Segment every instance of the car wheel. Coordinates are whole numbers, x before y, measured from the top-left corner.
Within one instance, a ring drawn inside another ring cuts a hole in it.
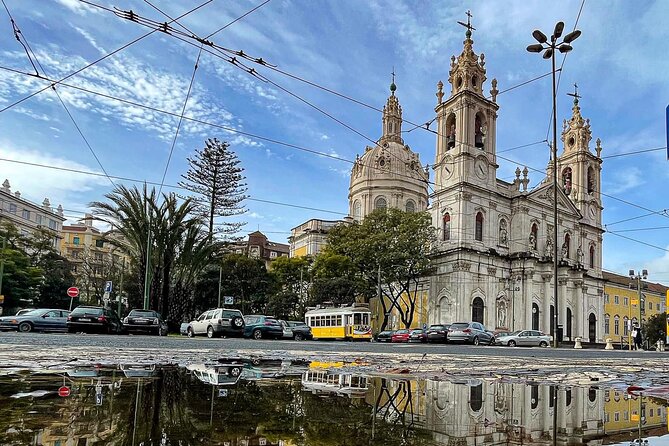
[[[212,326],[209,326],[207,329],[207,337],[209,338],[213,338],[217,337],[217,335]]]
[[[473,345],[478,346],[480,343],[478,336],[474,337],[474,338],[472,342]]]
[[[30,332],[33,330],[33,327],[31,323],[27,322],[23,322],[19,324],[18,329],[19,332],[25,332],[23,333]]]
[[[252,333],[252,337],[257,340],[263,338],[261,330],[257,329],[255,329]]]
[[[507,345],[510,347],[514,347],[516,346],[516,342],[512,340],[508,341]]]
[[[244,325],[244,321],[242,317],[238,316],[237,316],[233,318],[231,322],[232,326],[236,328],[242,328]]]
[[[193,338],[195,335],[193,330],[192,327],[188,327],[187,331],[187,335],[189,338]]]
[[[240,375],[242,370],[241,367],[231,367],[228,372],[229,376],[233,377],[237,377]]]
[[[541,341],[539,345],[541,347],[548,347],[548,343],[545,341]]]
[[[492,337],[489,342],[490,347],[491,346],[494,346],[495,344],[495,339],[496,338]]]
[[[301,341],[304,340],[304,336],[300,333],[298,333],[294,335],[294,339],[297,341]]]

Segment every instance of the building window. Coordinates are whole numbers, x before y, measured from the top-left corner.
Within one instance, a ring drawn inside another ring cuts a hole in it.
[[[475,240],[479,241],[483,241],[483,224],[484,220],[482,212],[478,212],[476,216],[475,229]]]
[[[628,421],[629,417],[629,413],[628,411],[624,411],[623,414],[623,420]]]
[[[95,253],[94,256],[94,260],[98,262],[101,262],[103,259],[103,254],[101,253]]]
[[[650,302],[648,303],[649,309],[650,310],[654,309],[653,308],[653,306],[652,302]]]
[[[27,219],[25,220],[30,220],[30,211],[24,209],[22,212],[22,218]]]
[[[387,207],[387,203],[385,198],[383,197],[378,197],[375,201],[375,209],[386,209]]]
[[[57,222],[55,220],[51,219],[49,219],[48,226],[51,229],[56,230],[57,228]]]
[[[361,216],[361,202],[358,200],[356,200],[353,205],[353,215],[354,219],[359,220],[360,220]]]
[[[416,211],[416,206],[414,201],[412,200],[408,200],[406,203],[406,212],[412,213]]]
[[[604,294],[605,303],[609,303],[610,301],[609,295],[608,294]]]
[[[588,167],[587,174],[587,190],[588,194],[592,194],[595,190],[595,176],[593,167]]]
[[[572,310],[569,308],[567,308],[566,323],[566,336],[568,336],[571,340],[572,334]]]
[[[594,245],[591,245],[589,251],[589,258],[590,268],[595,268],[595,249]]]
[[[42,225],[42,219],[43,219],[42,215],[37,214],[36,217],[36,221],[37,225]]]
[[[628,306],[629,302],[628,297],[623,297],[623,304],[624,306]]]
[[[609,333],[610,335],[610,317],[607,313],[604,318],[604,333],[608,335]]]
[[[451,219],[450,218],[450,214],[446,213],[443,217],[443,240],[446,241],[450,240],[450,228],[451,224],[450,223]]]
[[[616,295],[614,297],[614,304],[618,305],[619,303],[619,297],[620,296]]]
[[[73,244],[75,245],[79,245],[80,243],[80,238],[78,236],[74,236],[76,237],[73,237]]]
[[[484,305],[483,301],[480,297],[476,297],[472,303],[472,321],[482,323],[484,322]]]
[[[272,258],[272,259],[277,257],[277,252],[273,251],[271,251],[270,254],[270,258]]]
[[[562,177],[564,191],[566,195],[569,195],[571,191],[572,187],[572,170],[569,166],[563,170]]]
[[[16,214],[17,210],[17,208],[16,204],[12,203],[10,203],[9,206],[9,212],[13,214]]]
[[[100,239],[97,239],[95,242],[95,246],[99,248],[103,248],[104,246],[104,240]]]
[[[623,319],[623,333],[626,337],[628,335],[629,331],[629,321],[627,317],[625,316]],[[627,299],[626,297],[625,299]]]
[[[615,315],[614,318],[614,335],[619,335],[620,333],[620,326],[619,328],[620,323],[620,319],[618,315]]]
[[[615,412],[614,415],[614,421],[616,422],[620,421],[620,414],[619,412]]]
[[[483,402],[483,384],[479,384],[476,386],[470,386],[470,407],[472,411],[477,412],[481,410]]]

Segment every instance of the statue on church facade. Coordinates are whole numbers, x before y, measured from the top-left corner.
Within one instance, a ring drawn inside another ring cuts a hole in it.
[[[561,248],[561,258],[564,260],[568,259],[569,251],[569,243],[566,239]]]
[[[547,239],[545,249],[544,256],[552,259],[553,255],[553,242],[551,237],[549,236]]]
[[[502,298],[497,300],[497,328],[505,328],[506,326],[506,316],[507,318],[506,304],[505,300]]]
[[[529,249],[532,251],[536,251],[537,247],[537,242],[536,237],[533,231],[531,231],[529,237]]]
[[[578,265],[581,266],[583,265],[584,255],[584,253],[581,246],[579,244],[579,246],[577,249],[577,257]]]
[[[508,239],[507,224],[505,219],[500,220],[499,233],[499,241],[500,245],[507,245],[508,243]]]

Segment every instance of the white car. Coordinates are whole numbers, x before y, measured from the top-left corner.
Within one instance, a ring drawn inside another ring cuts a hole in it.
[[[206,335],[210,338],[218,337],[222,335],[229,336],[242,336],[245,324],[243,315],[240,311],[235,309],[218,308],[203,312],[196,320],[190,322],[186,332],[189,337],[193,337],[197,335]]]
[[[495,345],[503,345],[512,347],[519,346],[533,346],[548,347],[551,340],[551,336],[542,333],[536,330],[521,330],[497,337],[495,340]]]

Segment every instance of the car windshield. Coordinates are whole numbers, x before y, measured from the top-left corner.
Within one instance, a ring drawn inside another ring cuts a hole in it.
[[[405,334],[409,332],[408,330],[399,330],[394,333],[396,334]]]
[[[444,326],[442,325],[433,325],[429,327],[429,329],[434,330],[440,330],[444,329]]]
[[[132,310],[129,314],[129,316],[146,317],[155,317],[157,316],[155,312],[151,310]]]
[[[410,332],[413,334],[419,334],[423,332],[423,330],[419,329],[415,329]]]
[[[504,336],[516,336],[521,332],[519,331],[515,331],[507,334],[504,334]]]
[[[79,307],[78,307],[70,314],[73,315],[80,315],[84,314],[91,315],[102,315],[103,313],[103,309],[101,308]]]
[[[450,326],[451,331],[452,330],[460,330],[465,329],[469,327],[469,324],[467,323],[455,323]]]
[[[37,316],[41,315],[44,311],[45,310],[34,309],[36,310],[31,310],[23,313],[19,316]]]

